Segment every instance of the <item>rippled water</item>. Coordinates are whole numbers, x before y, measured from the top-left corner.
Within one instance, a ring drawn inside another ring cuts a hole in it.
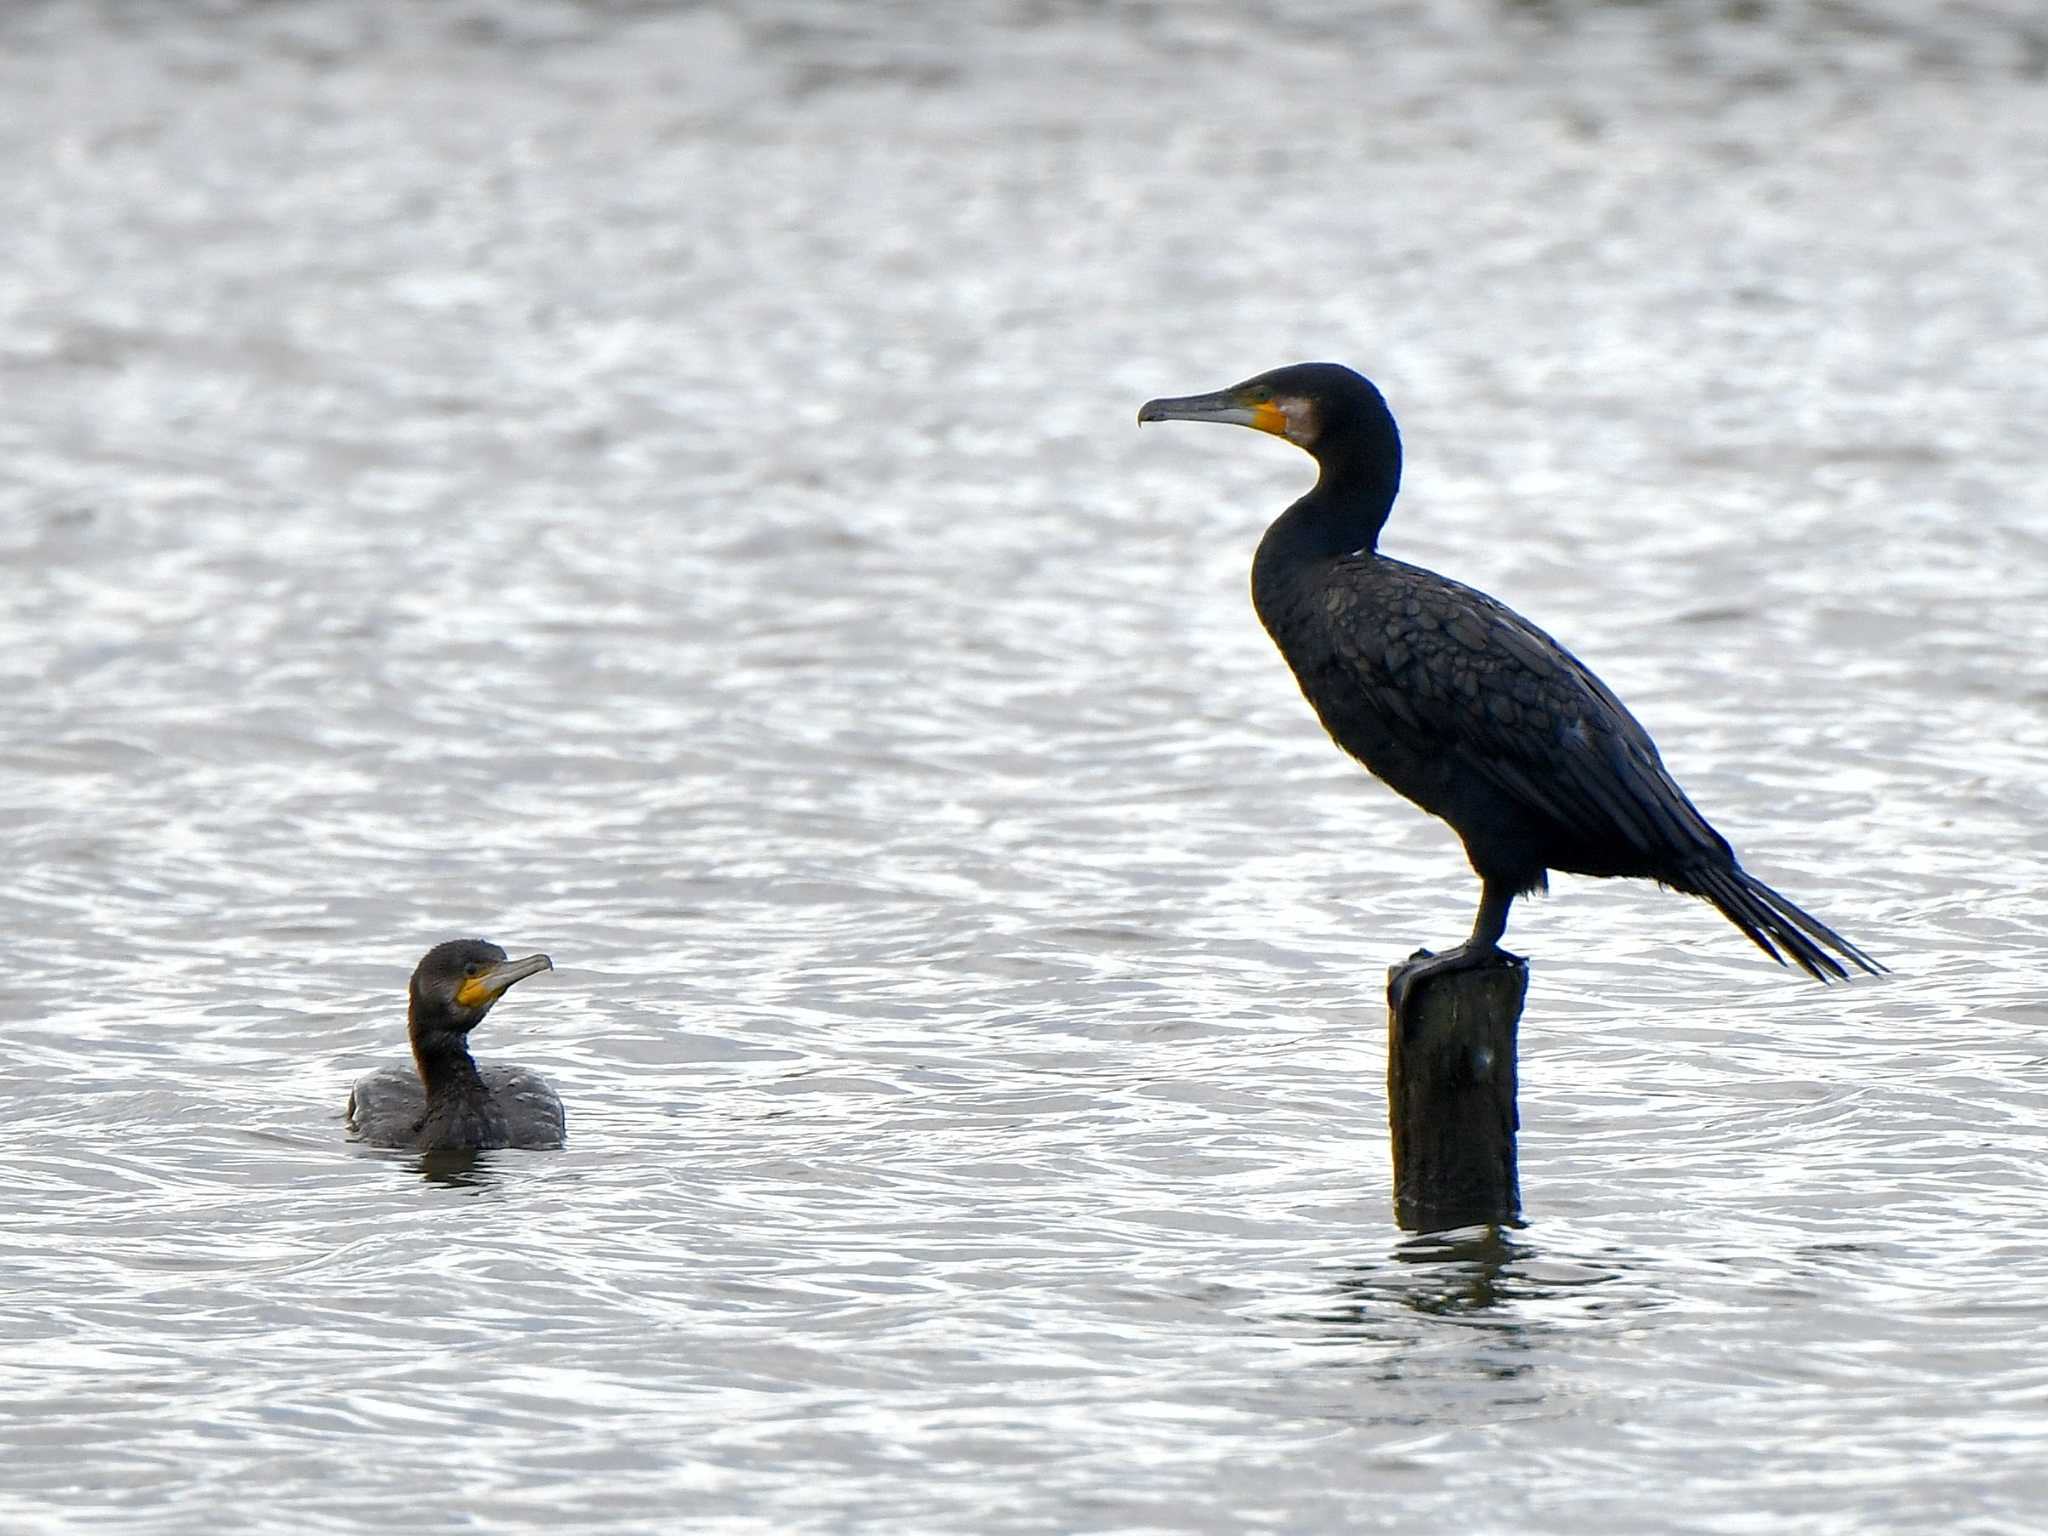
[[[0,1076],[9,1196],[0,1206],[0,1528],[247,1529],[1201,1530],[2038,1531],[2048,1494],[2047,517],[2039,471],[2048,364],[2040,189],[2048,178],[2048,34],[2032,4],[1291,6],[363,5],[17,6],[0,19],[0,671],[10,708],[0,742]],[[1575,646],[1633,705],[1749,864],[1898,968],[1888,982],[1824,990],[1775,971],[1707,909],[1640,886],[1565,881],[1510,931],[1535,964],[1523,1049],[1525,1231],[1410,1241],[1390,1226],[1380,990],[1390,960],[1463,933],[1476,891],[1450,834],[1371,784],[1323,740],[1245,601],[1249,550],[1308,465],[1252,434],[1133,426],[1135,405],[1311,355],[1372,371],[1404,421],[1411,474],[1387,547],[1499,593]],[[432,1166],[347,1145],[339,1113],[353,1075],[402,1057],[404,976],[431,941],[474,932],[558,962],[492,1016],[479,1050],[546,1070],[570,1103],[570,1149]]]

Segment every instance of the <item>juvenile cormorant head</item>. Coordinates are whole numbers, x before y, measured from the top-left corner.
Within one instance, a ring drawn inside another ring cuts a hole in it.
[[[504,992],[522,979],[553,968],[548,955],[538,954],[514,960],[495,944],[479,940],[455,940],[437,945],[422,958],[412,976],[410,986],[409,1031],[417,1057],[437,1056],[451,1049],[466,1050],[465,1036],[481,1022]]]
[[[566,1118],[558,1095],[537,1073],[501,1064],[479,1067],[468,1049],[468,1035],[512,985],[553,965],[544,953],[511,960],[499,946],[480,940],[458,940],[436,945],[418,964],[410,981],[408,1026],[415,1069],[384,1067],[359,1078],[348,1101],[347,1118],[352,1133],[370,1145],[431,1151],[477,1151],[504,1148],[557,1148],[563,1144]]]
[[[1372,382],[1342,364],[1302,363],[1275,369],[1211,394],[1150,400],[1139,410],[1139,423],[1170,420],[1212,421],[1249,426],[1287,439],[1324,461],[1337,451],[1354,453],[1391,441],[1398,463],[1398,432],[1384,398]]]

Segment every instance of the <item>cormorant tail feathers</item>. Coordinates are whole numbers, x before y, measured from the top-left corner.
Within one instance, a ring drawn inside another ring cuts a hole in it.
[[[1887,968],[1789,899],[1737,866],[1688,871],[1683,887],[1711,902],[1723,915],[1763,951],[1781,964],[1794,963],[1815,979],[1824,983],[1847,978],[1848,972],[1842,963],[1820,946],[1824,945],[1872,975],[1887,973]]]

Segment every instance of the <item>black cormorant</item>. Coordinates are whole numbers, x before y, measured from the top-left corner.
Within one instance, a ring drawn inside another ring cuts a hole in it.
[[[1669,776],[1650,737],[1608,688],[1556,641],[1494,599],[1437,574],[1387,558],[1374,547],[1397,494],[1403,457],[1397,427],[1377,387],[1341,364],[1311,363],[1280,368],[1216,393],[1147,402],[1138,421],[1187,420],[1239,424],[1279,435],[1310,452],[1320,469],[1317,485],[1270,525],[1251,566],[1254,607],[1331,737],[1387,785],[1456,829],[1483,884],[1477,918],[1467,943],[1399,973],[1396,1003],[1427,976],[1511,959],[1499,947],[1514,897],[1546,888],[1548,871],[1647,878],[1708,901],[1769,955],[1823,981],[1848,975],[1831,950],[1869,973],[1885,969],[1832,929],[1742,870],[1731,849]]]
[[[416,1072],[389,1066],[362,1077],[352,1090],[346,1114],[357,1137],[374,1145],[431,1151],[561,1147],[565,1133],[565,1114],[559,1097],[540,1075],[518,1067],[478,1066],[468,1049],[468,1035],[510,986],[553,965],[542,953],[513,960],[499,946],[480,940],[457,940],[439,944],[421,959],[410,980],[408,1025]]]

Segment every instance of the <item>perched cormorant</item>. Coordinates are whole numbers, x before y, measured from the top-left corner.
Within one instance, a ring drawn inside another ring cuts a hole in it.
[[[455,940],[437,945],[421,959],[410,981],[408,1025],[416,1072],[389,1066],[362,1077],[352,1089],[347,1111],[349,1125],[359,1138],[374,1145],[434,1151],[561,1147],[565,1137],[565,1114],[559,1097],[541,1076],[518,1067],[478,1067],[468,1048],[468,1035],[510,986],[553,965],[544,953],[513,960],[497,945],[479,940]]]
[[[1427,976],[1511,959],[1499,947],[1514,897],[1546,888],[1548,871],[1645,878],[1707,900],[1770,956],[1824,981],[1848,974],[1828,948],[1869,973],[1885,969],[1835,931],[1741,869],[1731,849],[1669,776],[1647,732],[1595,676],[1556,641],[1494,599],[1435,573],[1389,559],[1374,547],[1397,494],[1403,457],[1397,427],[1377,387],[1340,364],[1285,366],[1216,393],[1148,401],[1137,419],[1224,422],[1271,432],[1307,450],[1319,463],[1319,481],[1267,529],[1251,567],[1254,607],[1331,737],[1383,782],[1455,828],[1483,885],[1477,918],[1467,943],[1399,973],[1396,1003]]]

